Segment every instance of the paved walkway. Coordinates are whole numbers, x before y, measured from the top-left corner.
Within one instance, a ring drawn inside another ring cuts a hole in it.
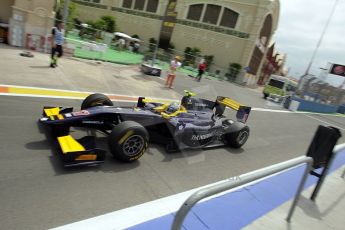
[[[291,205],[291,201],[285,203],[249,225],[243,229],[250,230],[264,230],[271,229],[280,230],[278,229],[287,230],[304,230],[306,229],[321,230],[331,229],[336,230],[341,230],[345,228],[345,222],[344,218],[345,214],[345,179],[342,177],[345,167],[342,167],[327,177],[315,202],[311,201],[309,198],[314,188],[312,187],[304,191],[290,223],[285,220],[289,209]]]
[[[18,85],[45,88],[79,91],[90,92],[101,92],[110,94],[136,96],[158,97],[162,97],[174,99],[178,99],[182,96],[175,91],[164,88],[164,79],[151,76],[143,75],[140,71],[138,66],[129,66],[103,62],[98,62],[90,60],[86,60],[75,58],[62,58],[59,62],[59,66],[54,69],[49,67],[49,55],[43,53],[33,52],[34,58],[23,57],[19,55],[23,50],[21,49],[2,44],[0,44],[0,50],[2,57],[0,61],[0,67],[1,71],[0,78],[0,84],[7,85]]]

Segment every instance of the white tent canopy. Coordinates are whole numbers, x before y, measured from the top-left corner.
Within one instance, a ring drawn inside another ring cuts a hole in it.
[[[117,36],[127,39],[131,39],[132,37],[124,33],[120,32],[115,32],[114,35]]]
[[[140,40],[136,38],[132,38],[132,37],[124,33],[120,32],[115,32],[114,35],[119,37],[123,37],[121,38],[127,39],[133,41],[140,42]]]

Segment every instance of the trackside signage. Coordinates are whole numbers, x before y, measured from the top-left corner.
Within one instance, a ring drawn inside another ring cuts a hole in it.
[[[170,0],[167,6],[165,14],[163,19],[162,24],[160,35],[160,39],[159,44],[160,48],[161,48],[165,49],[169,47],[170,40],[175,26],[177,14],[177,12],[175,12],[176,4],[177,4],[177,0]]]

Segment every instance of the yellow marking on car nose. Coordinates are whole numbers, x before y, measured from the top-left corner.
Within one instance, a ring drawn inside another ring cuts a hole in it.
[[[44,111],[47,117],[48,116],[58,115],[60,111],[60,108],[59,107],[55,107],[55,108],[44,109]]]
[[[59,120],[63,120],[64,118],[62,114],[58,114],[57,116]]]

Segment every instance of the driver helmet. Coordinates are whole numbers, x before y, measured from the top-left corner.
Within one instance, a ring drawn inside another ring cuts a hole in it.
[[[180,108],[180,104],[177,102],[173,102],[167,107],[166,112],[166,113],[171,114],[179,110]]]

